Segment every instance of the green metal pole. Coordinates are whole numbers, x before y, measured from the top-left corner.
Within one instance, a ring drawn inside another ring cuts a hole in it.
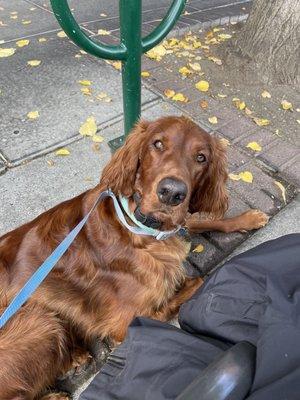
[[[68,0],[50,0],[55,15],[60,25],[71,39],[85,51],[100,58],[105,58],[115,60],[117,59],[122,61],[122,73],[124,116],[124,127],[125,135],[110,142],[109,144],[113,151],[122,145],[125,137],[130,131],[139,118],[141,111],[141,56],[162,40],[170,31],[183,10],[187,0],[174,0],[164,18],[154,30],[144,38],[141,37],[141,15],[142,17],[141,4],[142,0],[119,0],[121,41],[120,45],[110,46],[95,40],[84,33],[74,18],[71,12],[68,4]]]
[[[125,135],[127,135],[140,117],[141,107],[141,58],[142,54],[141,33],[141,21],[142,17],[141,0],[120,0],[119,7],[120,5],[120,22],[121,42],[127,50],[127,57],[122,63],[122,77],[123,93],[124,121]]]

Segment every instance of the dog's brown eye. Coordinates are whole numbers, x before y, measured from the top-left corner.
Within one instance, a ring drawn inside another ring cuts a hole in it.
[[[206,161],[206,158],[204,154],[201,153],[197,155],[197,162],[202,163]]]
[[[163,145],[162,141],[158,140],[156,140],[153,144],[156,149],[163,150]]]

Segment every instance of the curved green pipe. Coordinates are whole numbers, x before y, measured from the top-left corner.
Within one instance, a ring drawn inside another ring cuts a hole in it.
[[[62,28],[71,39],[81,48],[87,52],[98,57],[114,60],[125,60],[127,55],[126,52],[126,48],[123,44],[111,46],[112,45],[106,45],[95,41],[84,33],[74,18],[70,10],[67,0],[51,0],[51,3],[55,16]]]
[[[160,42],[171,30],[177,20],[180,16],[186,4],[186,0],[173,0],[173,2],[169,9],[167,14],[158,26],[152,32],[142,39],[142,46],[143,54],[149,50]]]

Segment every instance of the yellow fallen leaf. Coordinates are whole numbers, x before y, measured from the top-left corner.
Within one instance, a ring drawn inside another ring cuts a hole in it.
[[[12,48],[0,48],[0,58],[8,57],[13,55],[14,54],[16,49]]]
[[[292,107],[292,103],[288,102],[287,100],[283,100],[281,103],[281,106],[283,110],[292,110],[293,106]]]
[[[171,89],[166,89],[165,91],[164,89],[164,94],[167,98],[171,98],[175,95],[175,91]]]
[[[42,37],[38,39],[38,42],[42,43],[47,41],[47,39],[43,37]]]
[[[104,35],[102,36],[106,35],[110,35],[111,33],[111,32],[104,29],[99,29],[97,32],[98,35]]]
[[[224,28],[216,27],[214,27],[213,30],[213,32],[218,32],[222,30],[224,30]]]
[[[286,190],[284,186],[279,182],[278,181],[274,181],[274,183],[278,186],[281,191],[283,199],[285,204],[287,204],[286,197]]]
[[[20,40],[16,42],[16,45],[21,48],[22,47],[27,46],[29,44],[29,40],[23,39],[24,40]]]
[[[232,100],[236,108],[239,108],[237,109],[241,110],[245,109],[246,105],[244,101],[241,101],[241,100],[237,98],[233,98]]]
[[[197,63],[189,63],[189,67],[194,71],[199,72],[197,71],[201,71],[201,66],[200,64],[196,62]]]
[[[81,91],[84,95],[89,95],[93,94],[91,92],[91,88],[89,87],[83,87],[82,86]]]
[[[89,86],[93,83],[91,81],[87,80],[79,80],[78,83],[83,86]]]
[[[88,53],[87,52],[81,49],[80,50],[79,49],[80,53],[84,55]]]
[[[67,37],[67,34],[63,31],[59,31],[57,34],[57,35],[59,38],[63,38]]]
[[[188,100],[186,96],[185,96],[181,93],[176,93],[172,98],[172,100],[182,102],[187,102]]]
[[[101,92],[95,97],[99,100],[102,100],[108,97],[108,96],[106,92]]]
[[[298,124],[300,124],[300,120],[296,120]]]
[[[198,245],[194,248],[192,252],[199,253],[203,252],[204,250],[204,246],[201,244]]]
[[[201,42],[199,41],[194,41],[193,44],[193,48],[195,49],[203,47],[202,46]]]
[[[39,66],[41,63],[41,61],[39,60],[31,60],[27,62],[27,64],[33,67]]]
[[[255,118],[257,117],[253,118],[254,122],[259,126],[266,126],[270,124],[270,121],[268,119],[260,118]]]
[[[232,36],[231,34],[227,34],[221,33],[222,34],[218,34],[218,37],[223,40],[226,40],[231,38]]]
[[[188,76],[188,75],[192,74],[192,71],[186,67],[184,67],[186,66],[182,67],[179,69],[179,73],[184,76]]]
[[[216,116],[211,116],[213,117],[209,117],[208,120],[211,124],[217,124],[218,122],[218,120]]]
[[[247,171],[242,171],[244,172],[240,172],[239,177],[240,175],[241,180],[247,183],[252,183],[253,181],[253,176],[251,172]]]
[[[94,116],[91,116],[86,119],[86,120],[81,126],[79,130],[79,133],[84,136],[93,136],[95,135],[97,131],[97,127],[96,123],[95,118]]]
[[[245,107],[245,114],[247,115],[251,115],[253,113],[249,108]]]
[[[229,173],[228,176],[231,180],[235,181],[239,181],[241,179],[239,174],[237,174]]]
[[[252,149],[254,151],[260,152],[262,149],[262,147],[256,142],[249,142],[246,147]]]
[[[98,143],[99,143],[103,142],[104,138],[102,136],[98,135],[93,135],[92,137],[92,141]]]
[[[12,15],[17,15],[18,13],[18,11],[13,11],[9,13]]]
[[[14,15],[10,16],[10,18],[15,20],[18,19],[18,15]]]
[[[232,173],[228,174],[229,178],[234,181],[238,181],[241,180],[247,183],[252,183],[253,181],[253,176],[251,172],[247,171],[243,171],[238,174],[234,174]]]
[[[268,91],[264,90],[261,94],[262,97],[265,98],[271,98],[271,95]]]
[[[209,84],[208,82],[204,80],[201,80],[195,84],[195,86],[198,90],[203,92],[207,92],[209,88]]]
[[[52,167],[55,163],[54,162],[53,160],[49,159],[48,161],[47,159],[47,164]]]
[[[37,119],[39,116],[39,112],[37,111],[31,111],[27,113],[27,117],[30,119]]]
[[[30,11],[32,11],[36,10],[36,7],[32,7],[31,6]]]
[[[167,53],[167,51],[165,47],[161,44],[154,47],[145,54],[151,59],[153,59],[157,61],[160,61],[164,55],[165,56]]]
[[[111,64],[115,69],[120,71],[122,68],[122,62],[120,61],[112,61]]]
[[[31,20],[23,20],[22,23],[24,25],[26,25],[31,24]]]
[[[62,149],[57,150],[55,154],[58,155],[62,156],[66,156],[70,155],[70,151],[69,150],[65,148],[60,148]]]
[[[142,71],[141,74],[141,76],[145,78],[150,76],[150,73],[147,71]]]
[[[107,17],[107,14],[105,13],[100,13],[100,16],[105,17]]]
[[[218,93],[217,96],[220,98],[225,98],[228,96],[225,94]]]
[[[222,144],[225,148],[226,147],[230,146],[230,141],[229,140],[225,138],[222,138],[218,140],[222,143]]]

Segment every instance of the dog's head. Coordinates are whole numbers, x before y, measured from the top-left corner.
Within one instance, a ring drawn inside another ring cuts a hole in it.
[[[101,183],[113,190],[115,194],[120,194],[131,198],[131,205],[138,220],[149,226],[163,230],[172,229],[184,223],[187,213],[203,212],[210,213],[216,216],[222,216],[227,208],[228,202],[225,184],[227,178],[225,149],[219,140],[211,136],[190,120],[183,117],[164,117],[152,122],[140,121],[128,137],[123,147],[116,152],[102,174]]]

